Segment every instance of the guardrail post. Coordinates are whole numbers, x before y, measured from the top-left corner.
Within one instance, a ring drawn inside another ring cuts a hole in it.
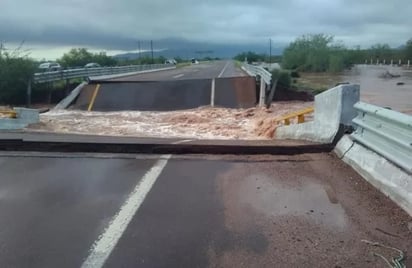
[[[64,93],[66,97],[69,93],[70,83],[70,79],[66,79],[65,88],[65,92]]]
[[[29,79],[27,85],[26,100],[26,106],[29,107],[30,107],[31,103],[32,86],[32,81],[33,80]]]
[[[260,85],[259,102],[259,106],[262,107],[265,105],[265,94],[266,84],[263,78],[264,77],[260,77]]]
[[[212,79],[211,88],[211,107],[214,107],[215,97],[215,78]]]

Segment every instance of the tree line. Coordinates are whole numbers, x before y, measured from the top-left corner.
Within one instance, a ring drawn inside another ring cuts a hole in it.
[[[0,105],[11,104],[24,104],[26,100],[26,93],[28,81],[32,78],[33,74],[37,71],[40,63],[45,62],[35,60],[30,58],[30,54],[27,50],[23,50],[21,45],[15,49],[6,49],[0,42]],[[56,60],[63,68],[82,68],[89,63],[97,63],[102,66],[121,66],[126,65],[153,64],[163,64],[167,59],[163,56],[157,56],[152,58],[151,55],[143,54],[138,59],[118,58],[108,56],[105,52],[93,53],[85,48],[73,48]],[[52,89],[65,90],[65,85],[61,83],[52,83],[48,84],[33,84],[33,95],[42,91],[47,91],[50,97]],[[187,61],[177,56],[175,59],[178,64]],[[205,57],[201,60],[213,60],[218,58]]]
[[[389,64],[392,60],[395,65],[401,60],[405,64],[408,60],[412,60],[412,38],[399,48],[392,48],[386,44],[376,44],[367,49],[362,49],[358,46],[354,48],[348,48],[341,42],[335,42],[333,36],[322,34],[312,34],[299,37],[288,45],[281,56],[272,57],[272,61],[279,62],[284,69],[288,69],[300,71],[315,72],[339,72],[356,64],[362,64],[368,62]],[[260,54],[252,52],[243,52],[233,58],[240,61],[248,60],[248,62],[257,62],[262,61],[269,62],[267,54]]]

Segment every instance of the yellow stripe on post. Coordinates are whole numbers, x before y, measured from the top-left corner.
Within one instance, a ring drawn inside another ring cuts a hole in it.
[[[88,107],[88,111],[91,111],[92,109],[96,98],[99,90],[100,88],[100,84],[97,84],[94,91],[92,96]]]
[[[0,110],[0,114],[3,114],[9,117],[10,118],[15,118],[17,117],[17,113],[15,111],[11,110]]]
[[[274,122],[278,124],[283,121],[285,125],[290,125],[290,119],[297,117],[298,119],[297,123],[304,123],[305,121],[305,115],[310,113],[314,112],[314,107],[308,107],[308,108],[297,111],[283,116],[274,120]]]

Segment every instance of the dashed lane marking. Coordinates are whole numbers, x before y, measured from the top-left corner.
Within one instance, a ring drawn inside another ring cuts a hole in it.
[[[223,74],[228,66],[230,62],[228,61],[225,65],[222,70],[218,76],[219,79]]]
[[[177,78],[183,77],[185,75],[183,74],[179,74],[172,77],[176,79]]]

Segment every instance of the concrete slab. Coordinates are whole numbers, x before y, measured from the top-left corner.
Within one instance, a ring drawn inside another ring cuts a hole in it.
[[[211,80],[207,79],[197,80],[163,81],[155,82],[133,82],[101,83],[100,88],[92,108],[93,111],[114,111],[131,110],[154,111],[163,111],[189,109],[210,105],[211,91]]]
[[[212,104],[212,79],[196,79],[192,80],[154,81],[116,82],[95,81],[96,84],[90,84],[87,88],[83,88],[72,108],[85,110],[89,108],[95,89],[97,95],[91,107],[93,111],[122,111],[127,110],[150,111],[168,111],[190,109],[204,106],[208,106]],[[254,107],[256,102],[255,81],[252,77],[233,77],[231,78],[215,78],[215,84],[213,98],[215,106],[231,108],[247,108]],[[97,83],[101,86],[96,90]]]
[[[345,164],[331,154],[306,154],[291,156],[192,156],[165,158],[155,156],[129,155],[127,159],[99,155],[95,158],[91,155],[39,155],[21,156],[14,154],[10,157],[3,153],[0,157],[0,167],[2,171],[0,178],[0,267],[79,267],[90,255],[93,245],[109,228],[134,193],[133,189],[142,185],[142,180],[159,161],[167,161],[135,213],[131,212],[119,240],[114,241],[103,267],[272,267],[277,265],[311,267],[378,267],[384,264],[381,259],[373,256],[369,252],[379,250],[360,241],[366,239],[397,247],[405,251],[411,251],[412,232],[408,230],[407,223],[412,219],[392,202],[365,181]]]
[[[353,141],[350,137],[345,135],[338,143],[334,151],[341,159],[352,167],[366,180],[390,198],[412,216],[412,175],[407,173],[403,170],[383,157],[368,149],[360,144]]]
[[[341,85],[315,96],[315,104],[314,121],[305,123],[279,127],[275,133],[276,138],[283,139],[294,139],[307,140],[325,143],[332,143],[339,130],[340,127],[351,126],[352,124],[351,120],[356,117],[356,111],[353,107],[354,104],[359,101],[359,85]]]
[[[17,112],[17,117],[15,118],[0,118],[0,130],[11,130],[22,129],[26,127],[30,124],[38,123],[40,119],[39,118],[39,111],[35,109],[32,109],[16,107],[13,109]]]
[[[132,153],[167,154],[173,153],[176,154],[274,154],[291,155],[295,154],[329,152],[333,149],[331,146],[304,141],[268,140],[199,140],[156,138],[146,138],[132,137],[89,135],[48,133],[36,132],[19,132],[15,136],[10,132],[5,133],[0,133],[0,150],[9,151],[27,151],[50,152],[89,152],[112,153],[123,153],[127,154]]]

